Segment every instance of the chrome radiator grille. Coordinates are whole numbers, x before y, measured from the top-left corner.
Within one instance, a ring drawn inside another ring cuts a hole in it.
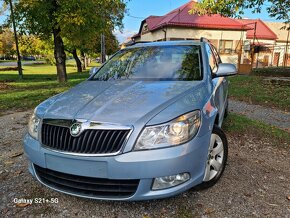
[[[60,126],[56,125],[49,124],[44,122],[42,125],[41,134],[41,139],[43,145],[54,150],[73,153],[94,154],[109,154],[119,152],[128,135],[130,130],[112,130],[104,129],[106,130],[96,129],[87,129],[82,132],[79,136],[75,137],[71,135],[69,127]]]

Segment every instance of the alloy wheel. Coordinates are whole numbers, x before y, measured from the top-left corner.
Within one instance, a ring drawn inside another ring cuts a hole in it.
[[[224,147],[223,142],[220,136],[214,133],[212,133],[211,136],[209,149],[208,154],[208,158],[206,164],[206,165],[204,180],[202,181],[206,182],[212,180],[223,168],[224,156]]]

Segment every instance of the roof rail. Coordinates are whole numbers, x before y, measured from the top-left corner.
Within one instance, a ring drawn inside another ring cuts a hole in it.
[[[201,37],[200,40],[200,42],[209,42],[209,40],[207,38],[203,37]]]
[[[142,43],[151,43],[153,41],[136,41],[138,42],[134,41],[132,45]]]
[[[152,41],[136,41],[138,42],[134,41],[129,41],[131,42],[125,43],[126,47],[128,47],[132,46],[136,44],[143,43],[149,43]]]
[[[126,43],[122,43],[126,46],[124,47],[129,47],[135,45],[135,44],[144,43],[148,43],[151,41],[136,41],[138,42],[134,41],[130,41]]]

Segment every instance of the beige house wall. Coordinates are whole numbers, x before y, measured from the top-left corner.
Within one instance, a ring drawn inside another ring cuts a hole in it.
[[[271,50],[268,52],[260,52],[258,57],[258,54],[255,54],[255,58],[256,58],[261,62],[263,62],[264,61],[266,56],[270,57],[269,58],[269,65],[267,66],[272,66],[274,62],[274,59],[275,53],[280,53],[279,59],[278,66],[283,66],[284,57],[286,52],[286,42],[277,42],[274,40],[267,40],[259,39],[254,43],[258,43],[257,42],[266,44],[266,48],[267,47]],[[290,51],[290,44],[288,47],[288,54]]]
[[[220,30],[204,29],[200,29],[189,27],[172,27],[168,26],[168,27],[151,32],[143,33],[140,37],[136,38],[136,41],[158,41],[165,40],[165,35],[167,40],[188,40],[193,39],[198,40],[202,37],[209,39],[217,48],[219,51],[220,44],[220,40],[233,40],[232,50],[239,49],[239,43],[241,39],[243,42],[246,40],[252,43],[254,39],[246,39],[246,31],[236,30]],[[277,34],[278,38],[277,40],[267,40],[259,39],[255,41],[256,45],[259,41],[259,43],[266,44],[270,51],[262,51],[258,54],[254,53],[254,58],[255,62],[257,59],[261,62],[268,63],[268,67],[273,64],[275,53],[280,53],[279,62],[279,66],[282,66],[286,51],[286,42],[289,34],[287,30],[281,30],[281,27],[285,24],[281,22],[271,22],[266,24]],[[235,52],[230,54],[221,54],[221,57],[224,63],[225,62],[233,63],[237,64],[238,56]],[[244,59],[251,59],[250,58],[251,55],[249,51],[243,51],[241,58],[241,63],[244,63]],[[290,52],[290,44],[289,42],[288,55]],[[267,66],[266,64],[262,66]],[[266,61],[268,58],[268,62]],[[245,60],[246,64],[247,60]]]
[[[260,54],[256,53],[254,56],[254,59],[259,61],[259,65],[260,67],[261,63],[264,63],[267,58],[268,60],[268,64],[267,66],[271,66],[273,61],[273,46],[275,45],[276,41],[274,40],[258,39],[259,40],[255,40],[255,44],[261,43],[259,44],[265,44],[265,46],[269,48],[269,51],[262,51],[258,53]],[[251,39],[251,44],[253,41],[253,39]],[[267,65],[263,65],[265,66]]]
[[[165,34],[162,30],[158,30],[153,32],[148,32],[144,34],[142,34],[140,38],[137,39],[140,39],[135,41],[157,41],[164,40]]]
[[[215,39],[222,40],[220,39],[227,40],[241,40],[239,39],[245,40],[246,38],[246,33],[245,31],[235,30],[229,30],[231,31],[225,30],[219,30],[203,29],[183,28],[168,28],[167,33],[167,38],[189,38],[198,39],[202,37],[204,37],[208,39]],[[241,33],[244,32],[244,34]]]
[[[164,40],[165,36],[165,32],[163,31],[166,31],[166,36],[167,40],[176,38],[179,39],[199,39],[202,37],[204,37],[210,40],[210,39],[215,40],[241,40],[239,39],[245,40],[246,38],[246,31],[234,30],[221,30],[199,29],[187,28],[173,27],[169,27],[165,29],[160,29],[153,32],[149,32],[141,35],[141,36],[138,41],[153,41]]]
[[[221,40],[233,40],[233,50],[239,47],[238,46],[239,40],[246,41],[246,31],[236,30],[222,30],[200,29],[189,28],[175,27],[168,27],[164,29],[155,30],[157,31],[151,32],[143,33],[140,37],[135,40],[138,41],[159,41],[164,40],[166,34],[166,40],[174,40],[178,39],[182,40],[199,39],[202,37],[204,37],[212,41],[216,46],[218,50],[220,41]],[[260,39],[256,42],[267,44],[269,48],[271,44],[272,45],[276,45],[274,51],[270,53],[264,52],[260,52],[259,55],[255,54],[255,59],[258,59],[261,63],[264,59],[267,55],[269,59],[269,65],[271,65],[273,61],[274,56],[274,52],[276,52],[280,52],[279,65],[281,66],[283,62],[283,58],[285,53],[285,47],[286,43],[280,43],[273,40],[264,40]],[[237,65],[238,61],[238,55],[235,53],[231,54],[221,54],[221,58],[223,62],[228,63],[232,63]],[[243,63],[243,58],[249,58],[250,54],[243,52],[241,63]],[[252,43],[254,39],[247,39]],[[289,46],[289,52],[290,50],[290,44]],[[270,50],[273,51],[273,49]]]
[[[237,67],[238,63],[238,54],[230,54],[232,55],[225,54],[221,54],[220,57],[223,63],[228,63],[235,64]]]
[[[286,42],[277,42],[274,48],[274,53],[280,53],[279,62],[279,66],[282,66],[283,64],[284,58],[286,51]],[[288,55],[290,52],[290,41],[288,44]]]
[[[275,44],[276,41],[274,40],[258,39],[256,39],[255,42],[256,45],[258,43],[256,42],[267,44],[271,44],[271,45]],[[251,43],[253,40],[254,39],[251,39]]]

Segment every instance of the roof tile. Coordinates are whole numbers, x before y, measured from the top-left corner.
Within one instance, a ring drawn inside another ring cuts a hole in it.
[[[225,17],[221,17],[223,16],[217,14],[209,16],[210,15],[205,15],[201,16],[194,14],[193,15],[189,14],[189,10],[192,9],[194,3],[196,2],[191,1],[170,12],[163,16],[151,16],[146,19],[146,23],[148,24],[149,30],[154,30],[168,25],[175,26],[188,26],[201,28],[220,29],[243,29],[243,25],[239,22],[231,18]]]
[[[239,19],[238,21],[242,24],[252,28],[249,30],[247,30],[247,39],[253,39],[254,37],[254,27],[255,23],[257,24],[256,27],[256,38],[260,39],[264,39],[273,40],[277,39],[277,36],[262,20],[258,19]]]

